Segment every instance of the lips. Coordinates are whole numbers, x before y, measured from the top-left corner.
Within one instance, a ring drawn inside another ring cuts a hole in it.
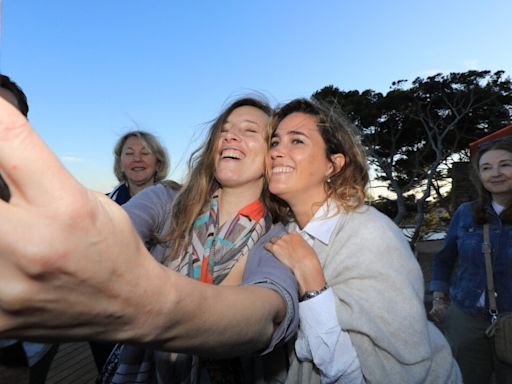
[[[221,159],[230,159],[241,160],[245,158],[245,154],[243,152],[236,148],[225,148],[221,149],[220,154]]]

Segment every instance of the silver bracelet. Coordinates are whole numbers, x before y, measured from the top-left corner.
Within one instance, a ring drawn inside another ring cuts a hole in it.
[[[299,298],[299,301],[302,302],[313,298],[317,296],[323,292],[328,289],[328,285],[326,283],[320,290],[310,291],[305,291],[303,295]]]

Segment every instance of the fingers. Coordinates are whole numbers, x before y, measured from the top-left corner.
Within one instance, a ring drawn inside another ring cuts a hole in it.
[[[447,309],[448,305],[446,303],[442,303],[434,302],[434,303],[431,310],[429,314],[433,321],[437,323],[442,323],[446,314]]]
[[[13,201],[21,199],[33,202],[43,202],[50,198],[54,201],[59,199],[63,185],[75,182],[60,163],[56,157],[30,126],[26,118],[10,104],[0,97],[0,170],[9,187]]]

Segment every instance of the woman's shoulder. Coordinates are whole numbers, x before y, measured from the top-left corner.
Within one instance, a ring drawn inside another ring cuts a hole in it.
[[[336,227],[334,231],[334,239],[345,242],[348,238],[353,240],[360,239],[366,241],[365,239],[371,242],[367,246],[373,245],[378,246],[383,242],[389,243],[393,238],[404,246],[407,242],[405,237],[397,225],[387,216],[370,205],[365,204],[352,211],[341,213]]]
[[[456,212],[472,212],[472,211],[477,203],[476,201],[467,201],[469,202],[464,202],[459,205],[456,210]]]
[[[173,190],[161,184],[156,184],[147,188],[146,188],[138,193],[122,206],[128,212],[149,212],[147,211],[156,212],[169,212],[177,193]]]
[[[259,243],[265,243],[269,241],[272,237],[277,236],[282,236],[285,232],[286,234],[286,230],[283,224],[279,223],[277,223],[272,225],[268,231],[257,241],[257,245]]]
[[[155,201],[164,200],[167,202],[171,199],[173,200],[177,193],[175,190],[162,183],[158,183],[150,187],[146,188],[133,197],[132,199],[147,200],[153,200]]]
[[[273,259],[273,255],[267,250],[264,248],[265,244],[269,242],[271,238],[276,236],[279,237],[286,233],[285,227],[280,223],[276,223],[271,226],[268,231],[261,236],[254,244],[249,251],[250,259],[260,259],[265,258],[269,256]]]
[[[392,229],[398,228],[394,222],[387,216],[372,206],[367,204],[364,204],[359,207],[353,211],[347,214],[349,221],[353,223],[358,223],[368,228],[375,227],[383,227],[387,228]]]

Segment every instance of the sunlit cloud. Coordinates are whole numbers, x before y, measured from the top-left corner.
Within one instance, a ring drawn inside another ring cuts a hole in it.
[[[68,155],[63,155],[61,158],[61,160],[65,163],[85,163],[86,161],[86,159],[74,156]]]
[[[471,70],[480,70],[479,60],[475,59],[469,59],[462,62],[459,68],[448,68],[440,69],[442,68],[432,69],[428,69],[420,72],[419,77],[427,77],[435,75],[439,73],[447,74],[454,72],[463,72]]]

